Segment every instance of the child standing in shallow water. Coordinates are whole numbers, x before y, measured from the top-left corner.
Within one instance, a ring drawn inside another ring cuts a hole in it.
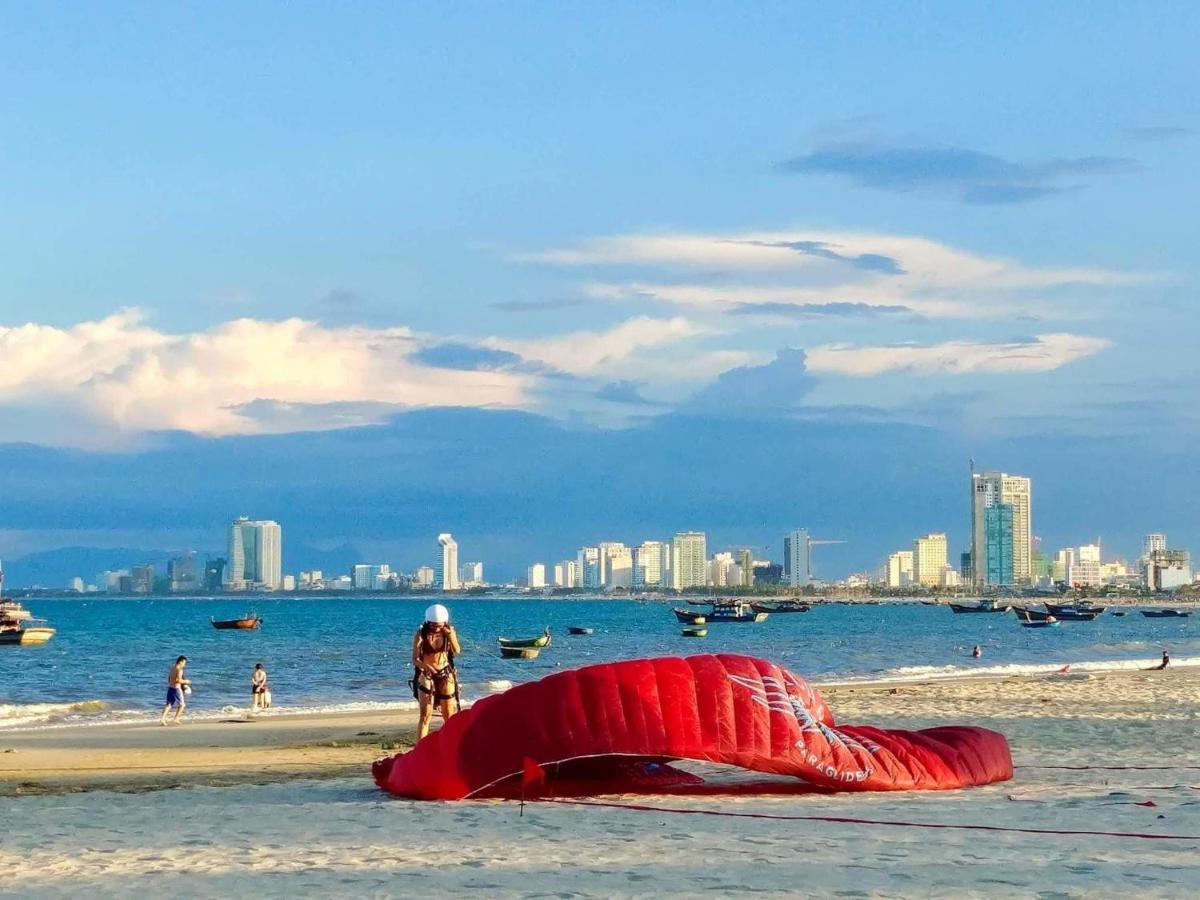
[[[252,688],[252,709],[256,711],[268,708],[269,704],[267,700],[269,690],[267,674],[263,665],[260,661],[256,666],[251,678]]]

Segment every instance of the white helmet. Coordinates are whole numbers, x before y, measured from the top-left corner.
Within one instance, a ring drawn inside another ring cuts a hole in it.
[[[425,621],[430,623],[439,624],[447,624],[450,618],[449,612],[445,606],[440,604],[433,604],[426,609],[425,614]]]

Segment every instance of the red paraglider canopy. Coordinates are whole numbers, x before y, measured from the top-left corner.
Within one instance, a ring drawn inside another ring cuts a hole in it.
[[[531,785],[541,795],[563,793],[655,792],[678,785],[702,786],[703,779],[668,765],[673,760],[691,760],[723,764],[770,775],[795,777],[795,789],[862,791],[953,789],[1011,779],[1013,762],[1004,736],[981,727],[951,726],[912,732],[836,724],[821,695],[794,673],[766,661],[738,655],[701,655],[615,662],[558,673],[479,701],[420,742],[412,751],[374,763],[376,784],[401,797],[447,800],[489,796],[516,796]]]

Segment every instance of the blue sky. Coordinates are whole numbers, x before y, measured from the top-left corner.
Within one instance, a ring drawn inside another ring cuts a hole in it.
[[[1191,4],[997,4],[815,5],[464,5],[449,7],[221,5],[189,10],[142,4],[11,8],[0,26],[0,342],[6,438],[102,461],[140,459],[186,434],[198,467],[263,446],[303,467],[311,430],[387,428],[425,408],[455,407],[474,424],[464,443],[507,433],[510,413],[532,414],[565,434],[590,433],[616,454],[627,437],[664,440],[666,424],[700,414],[713,430],[784,418],[820,431],[870,419],[897,458],[919,472],[929,433],[990,465],[1020,472],[1024,442],[1044,442],[1035,464],[1048,496],[1092,518],[1035,509],[1055,547],[1113,533],[1130,553],[1139,533],[1183,517],[1185,492],[1159,492],[1148,466],[1173,470],[1200,428],[1195,403],[1197,143],[1197,9]],[[159,531],[152,495],[115,521],[92,510],[41,528],[34,508],[0,511],[0,550],[9,555],[74,542],[153,546],[220,528],[217,509]],[[520,520],[477,538],[515,572],[528,555],[565,556],[586,526],[577,515],[556,547],[520,537]],[[1106,480],[1133,484],[1134,508],[1105,512],[1073,474],[1090,442],[1105,442]],[[614,527],[699,528],[725,519],[715,504],[687,506],[688,521],[647,521],[634,514],[637,491],[620,492],[602,518]],[[845,568],[872,566],[909,527],[901,521],[836,558]],[[760,516],[764,543],[784,521],[829,521],[798,497],[795,510]],[[411,492],[437,471],[416,467],[405,475],[389,470],[388,489]],[[432,534],[460,512],[452,494],[426,508]],[[382,515],[372,532],[382,551],[408,527]],[[945,528],[960,542],[961,521],[913,521],[911,532]],[[867,527],[848,514],[827,524],[845,534]],[[302,524],[315,542],[346,536]]]

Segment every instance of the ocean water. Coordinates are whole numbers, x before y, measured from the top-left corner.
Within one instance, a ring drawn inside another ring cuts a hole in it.
[[[83,598],[39,601],[31,605],[59,631],[54,639],[42,647],[0,647],[0,729],[147,718],[162,705],[166,672],[178,654],[187,654],[194,692],[189,702],[190,715],[219,715],[248,706],[250,672],[259,660],[269,670],[276,712],[411,706],[409,651],[429,596],[416,598],[150,599]],[[1023,629],[1010,614],[953,615],[948,608],[908,604],[818,606],[806,614],[774,615],[760,624],[712,624],[707,639],[684,638],[668,603],[642,600],[448,599],[464,648],[458,664],[466,700],[562,669],[611,660],[670,654],[735,651],[774,660],[817,682],[982,675],[1056,670],[1067,663],[1078,671],[1152,666],[1166,647],[1177,665],[1200,664],[1200,619],[1148,620],[1134,611],[1122,619],[1106,614],[1091,623],[1065,623],[1057,629]],[[545,626],[551,627],[554,642],[536,661],[506,660],[499,657],[496,636],[529,637]],[[256,632],[215,631],[208,619],[237,617],[252,609],[266,620]],[[569,625],[593,627],[593,636],[568,636]],[[969,657],[975,643],[984,649],[980,661]]]

